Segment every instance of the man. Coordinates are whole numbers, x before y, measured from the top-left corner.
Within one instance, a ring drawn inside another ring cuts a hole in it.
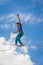
[[[18,35],[17,35],[15,40],[15,44],[16,46],[18,41],[21,45],[22,47],[23,45],[24,44],[20,41],[22,40],[20,40],[24,33],[23,33],[21,21],[18,13],[17,15],[17,19],[18,17],[19,22],[16,23],[17,27],[18,30],[15,32],[13,33],[17,33],[18,31]]]

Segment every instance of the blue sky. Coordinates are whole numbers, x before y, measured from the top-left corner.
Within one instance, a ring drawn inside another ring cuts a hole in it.
[[[15,26],[17,25],[15,25],[17,21],[18,21],[16,16],[18,12],[20,15],[21,21],[23,26],[24,36],[26,37],[26,41],[27,41],[31,40],[31,44],[33,44],[39,46],[40,46],[40,49],[39,47],[37,51],[32,51],[30,48],[30,52],[29,52],[32,57],[32,59],[36,64],[37,65],[43,65],[43,54],[42,56],[43,52],[42,54],[43,51],[41,47],[43,45],[43,0],[0,0],[0,37],[2,37],[2,36],[6,38],[8,40],[10,36],[10,33],[16,30]],[[38,57],[38,61],[37,59]],[[33,55],[33,53],[34,53],[34,54]],[[36,54],[37,54],[37,55],[36,56]],[[41,58],[42,58],[42,59],[41,60]],[[39,61],[40,61],[40,62],[39,63]]]

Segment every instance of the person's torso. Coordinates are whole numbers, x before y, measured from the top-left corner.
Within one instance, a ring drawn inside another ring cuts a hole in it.
[[[17,28],[19,32],[22,31],[22,25],[20,23],[18,26],[17,24]]]

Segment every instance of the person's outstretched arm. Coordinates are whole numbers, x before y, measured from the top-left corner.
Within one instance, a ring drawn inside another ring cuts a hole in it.
[[[21,22],[19,15],[18,13],[17,15],[19,22],[20,24]]]
[[[18,33],[18,29],[16,32],[12,32],[14,33]]]

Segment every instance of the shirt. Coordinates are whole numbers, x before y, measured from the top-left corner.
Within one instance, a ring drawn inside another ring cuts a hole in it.
[[[19,24],[17,24],[17,28],[19,32],[22,31],[22,27],[21,23]]]

